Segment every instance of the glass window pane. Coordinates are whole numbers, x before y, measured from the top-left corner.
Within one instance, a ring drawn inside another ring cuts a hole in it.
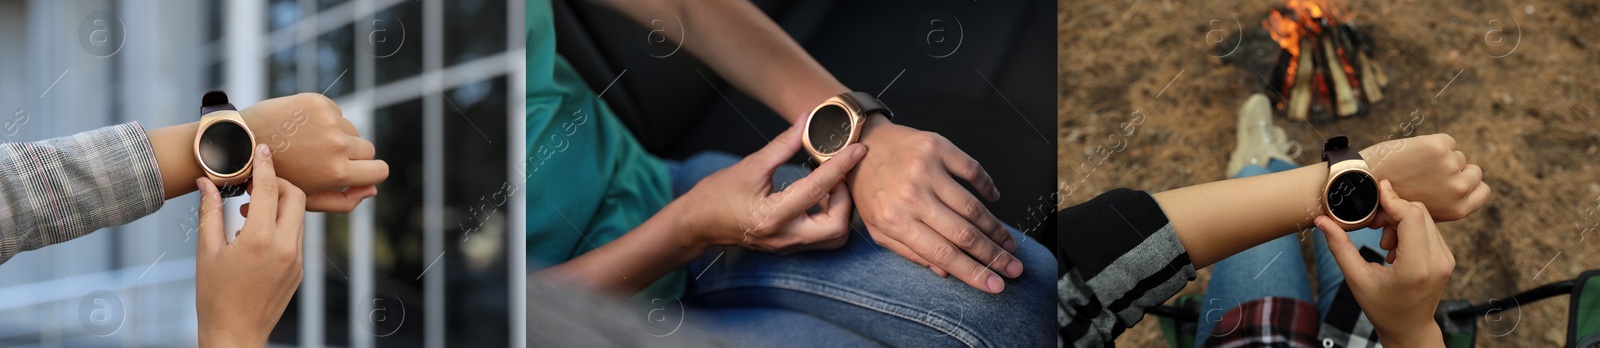
[[[507,173],[507,148],[512,143],[506,142],[507,113],[507,79],[503,76],[488,80],[475,81],[447,91],[443,113],[445,168],[471,168],[471,170],[445,170],[445,260],[440,263],[446,266],[446,327],[448,346],[488,347],[509,345],[509,322],[499,318],[509,318],[507,273],[510,259],[522,260],[521,254],[509,259],[508,214],[509,198],[520,183],[509,183]]]
[[[354,90],[355,83],[354,78],[355,74],[352,70],[354,66],[353,25],[347,25],[324,34],[318,38],[317,53],[318,86],[324,94],[330,97],[337,97]]]
[[[223,31],[222,26],[223,16],[222,12],[223,2],[202,2],[206,12],[204,42],[213,42],[220,39]]]
[[[277,97],[295,94],[299,90],[296,59],[296,46],[277,51],[270,56],[268,63],[268,87],[269,97]]]
[[[204,75],[207,89],[221,89],[225,81],[225,61],[218,61],[209,65]]]
[[[369,317],[362,322],[372,327],[363,326],[356,332],[375,335],[375,346],[419,346],[424,339],[425,315],[421,312],[424,302],[422,273],[436,255],[424,255],[424,216],[423,107],[421,98],[374,110],[374,142],[377,157],[390,165],[390,177],[378,185],[380,194],[372,198],[374,207],[373,236],[374,293],[359,299],[370,302],[377,312],[356,314]]]
[[[292,25],[302,17],[302,15],[298,0],[271,0],[268,5],[268,31],[275,30]]]
[[[318,0],[318,10],[325,10],[332,7],[349,2],[349,0]]]
[[[365,44],[370,45],[375,59],[375,84],[379,85],[419,74],[422,68],[422,37],[421,1],[406,1],[386,9],[379,11],[363,20],[360,31]]]
[[[453,65],[500,52],[506,50],[506,1],[475,0],[445,1],[445,22],[444,35],[450,39],[444,40],[444,56],[446,65]]]
[[[324,214],[323,247],[321,255],[317,255],[312,258],[322,258],[324,272],[320,275],[324,281],[323,298],[323,307],[321,311],[324,335],[320,340],[326,345],[341,346],[349,344],[349,289],[351,282],[348,275],[351,271],[350,262],[350,216],[346,214]],[[289,319],[287,309],[284,317],[277,328],[282,330],[285,324],[281,324]],[[291,301],[289,308],[297,311],[298,304]],[[296,292],[297,298],[305,292]],[[315,276],[307,273],[306,277]],[[313,250],[305,250],[309,254]]]

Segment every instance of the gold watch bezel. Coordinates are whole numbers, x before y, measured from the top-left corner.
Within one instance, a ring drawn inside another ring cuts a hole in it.
[[[1374,180],[1373,185],[1379,185],[1365,160],[1358,160],[1352,159],[1329,164],[1329,174],[1325,181],[1321,193],[1322,213],[1330,218],[1337,224],[1346,231],[1363,228],[1371,223],[1380,207],[1375,201],[1373,209],[1362,218],[1354,221],[1343,220],[1332,212],[1330,203],[1328,201],[1328,196],[1334,182],[1339,176],[1350,172],[1358,172],[1366,175]]]
[[[820,164],[831,158],[838,151],[824,154],[817,150],[810,140],[810,132],[814,122],[814,117],[818,111],[827,106],[837,106],[846,110],[850,123],[849,135],[844,144],[846,146],[860,141],[861,133],[867,115],[862,115],[860,106],[853,100],[841,94],[832,97],[814,107],[808,116],[801,136],[804,149]],[[840,150],[845,147],[841,145]]]
[[[197,164],[208,179],[220,186],[234,185],[247,181],[250,177],[253,167],[256,146],[259,144],[252,130],[236,110],[217,110],[202,116],[192,146],[192,153]],[[250,159],[241,170],[233,173],[219,173],[208,167],[201,157],[199,146],[206,130],[219,122],[229,122],[234,123],[244,129],[250,141]]]

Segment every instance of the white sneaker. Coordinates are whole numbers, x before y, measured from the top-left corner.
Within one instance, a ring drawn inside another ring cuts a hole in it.
[[[1228,177],[1233,177],[1247,165],[1267,166],[1271,159],[1278,159],[1287,163],[1294,163],[1293,157],[1298,157],[1301,149],[1298,143],[1290,143],[1284,130],[1273,123],[1271,106],[1267,97],[1258,93],[1250,96],[1240,109],[1237,116],[1236,147],[1230,159],[1227,170]]]

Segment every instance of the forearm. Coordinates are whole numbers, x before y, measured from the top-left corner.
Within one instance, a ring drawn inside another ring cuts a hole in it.
[[[170,199],[196,191],[195,179],[202,177],[203,173],[195,161],[193,153],[193,144],[198,127],[198,123],[187,123],[147,131],[153,149],[160,169],[165,199]]]
[[[829,97],[850,91],[818,63],[780,27],[749,1],[715,1],[603,0],[606,4],[636,21],[653,29],[662,28],[653,20],[673,20],[659,17],[663,14],[674,16],[684,28],[682,32],[675,30],[663,30],[659,32],[694,55],[735,86],[776,111],[791,124]]]
[[[1321,185],[1327,175],[1327,163],[1320,162],[1287,171],[1208,183],[1157,193],[1153,195],[1170,221],[1196,268],[1202,268],[1234,254],[1279,237],[1314,226],[1312,221],[1321,205]]]
[[[571,260],[537,272],[533,275],[544,277],[554,284],[585,289],[591,289],[620,296],[630,296],[640,291],[668,273],[686,264],[703,253],[708,248],[707,244],[695,241],[683,225],[678,222],[678,214],[665,213],[665,209],[641,225],[618,238]]]

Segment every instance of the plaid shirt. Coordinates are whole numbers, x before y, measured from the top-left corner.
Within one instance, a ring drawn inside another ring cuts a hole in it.
[[[1206,338],[1203,347],[1260,347],[1264,346],[1281,347],[1320,347],[1315,336],[1318,330],[1318,311],[1314,304],[1292,298],[1282,297],[1266,297],[1242,303],[1225,313],[1211,333]]]
[[[1328,312],[1319,323],[1319,311],[1314,304],[1296,299],[1283,297],[1269,297],[1248,301],[1229,310],[1217,324],[1202,346],[1207,347],[1359,347],[1366,348],[1381,347],[1374,328],[1359,307],[1348,287],[1341,285]]]
[[[147,133],[136,123],[126,123],[69,136],[35,142],[0,144],[0,264],[20,252],[70,240],[102,228],[125,224],[159,209],[165,203],[161,176]]]
[[[1060,345],[1075,347],[1113,346],[1116,337],[1143,319],[1146,308],[1161,305],[1195,278],[1195,271],[1186,251],[1160,207],[1148,193],[1117,188],[1084,203],[1061,210],[1057,218],[1059,235],[1053,250],[1060,264],[1058,278],[1058,318]],[[1341,286],[1327,314],[1321,316],[1315,304],[1288,298],[1270,297],[1249,301],[1230,309],[1202,345],[1208,347],[1379,347],[1374,329],[1364,315],[1347,286]],[[1363,256],[1372,262],[1378,254],[1364,252]]]

